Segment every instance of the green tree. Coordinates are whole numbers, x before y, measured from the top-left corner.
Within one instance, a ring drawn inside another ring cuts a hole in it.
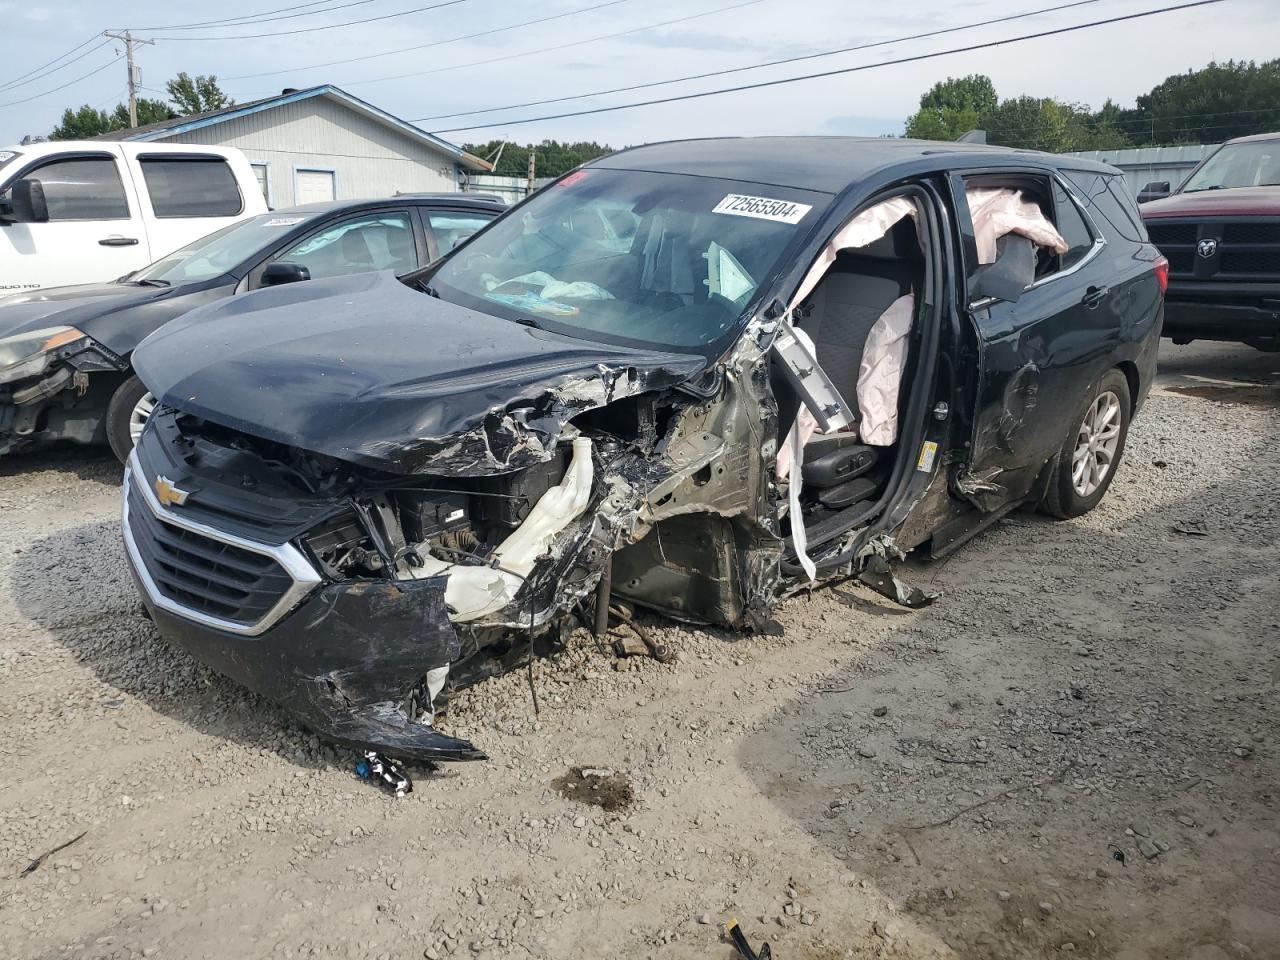
[[[86,104],[77,109],[66,108],[60,122],[49,134],[51,140],[89,139],[117,128],[113,124],[113,118],[106,112]]]
[[[61,122],[50,134],[50,140],[88,139],[106,133],[127,128],[129,124],[128,107],[124,104],[119,104],[110,112],[94,108],[86,104],[75,110],[69,108],[64,111]],[[142,98],[137,101],[139,126],[174,118],[179,115],[164,101]]]
[[[528,157],[531,150],[536,153],[536,174],[538,178],[559,176],[584,162],[614,152],[613,148],[593,142],[562,143],[554,140],[545,140],[538,144],[521,145],[499,140],[478,144],[465,144],[463,148],[468,152],[483,159],[493,159],[501,151],[494,173],[503,176],[526,177],[528,170]]]
[[[185,72],[180,72],[177,76],[166,83],[166,90],[181,116],[221,109],[233,105],[234,101],[221,90],[214,75],[198,75],[194,77]]]
[[[140,126],[175,118],[180,115],[166,101],[145,98],[141,98],[137,100],[138,122]],[[112,129],[121,129],[129,127],[129,119],[128,108],[126,104],[118,104],[112,115],[112,119],[115,125]]]
[[[183,71],[165,85],[173,102],[156,99],[141,98],[137,101],[138,123],[141,126],[204,111],[217,109],[235,104],[218,87],[214,75],[192,77]],[[129,112],[126,104],[120,103],[110,112],[86,104],[77,109],[68,108],[63,114],[60,123],[50,134],[50,140],[86,139],[129,127]]]
[[[942,140],[950,141],[979,126],[981,118],[997,108],[997,96],[991,79],[979,73],[963,77],[947,79],[936,84],[920,98],[920,109],[907,120],[906,136],[919,139]]]
[[[995,109],[982,118],[981,125],[987,132],[989,143],[1055,152],[1068,152],[1120,148],[1132,145],[1111,119],[1093,114],[1087,106],[1062,102],[1054,99],[1023,96],[1002,101]]]
[[[1241,136],[1280,129],[1280,58],[1259,64],[1244,61],[1212,62],[1203,68],[1168,77],[1146,94],[1138,96],[1134,110],[1124,111],[1117,121],[1137,144],[1214,143]]]

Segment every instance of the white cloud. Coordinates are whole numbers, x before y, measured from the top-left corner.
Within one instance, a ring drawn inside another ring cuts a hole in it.
[[[475,61],[558,45],[726,6],[732,0],[630,0],[595,12],[418,51],[311,70],[296,67],[436,41],[590,5],[591,0],[541,0],[516,6],[472,0],[436,11],[358,27],[237,42],[172,39],[139,50],[148,85],[155,87],[180,70],[228,76],[289,68],[287,73],[225,84],[240,101],[325,81],[351,85],[352,92],[406,119],[588,92],[754,64],[811,51],[881,41],[1050,5],[1054,0],[918,0],[907,10],[846,0],[771,0],[665,28],[482,66],[464,66]],[[1173,73],[1204,65],[1211,58],[1270,59],[1277,48],[1272,19],[1274,0],[1237,0],[1218,6],[935,59],[715,97],[524,125],[498,122],[522,117],[631,102],[941,50],[1159,6],[1152,0],[1114,0],[1046,16],[774,68],[477,117],[491,128],[446,135],[461,141],[506,136],[525,142],[550,137],[597,140],[618,145],[675,137],[759,133],[896,133],[924,90],[947,75],[987,72],[1003,97],[1030,94],[1100,105],[1108,96],[1124,104]],[[63,0],[38,6],[55,19],[31,25],[9,18],[1,82],[42,65],[101,29],[152,25],[253,13],[273,6],[265,0],[227,0],[216,11],[156,0],[140,0],[108,7],[97,0]],[[73,87],[27,104],[0,109],[0,143],[49,130],[65,106],[100,102],[125,84],[122,62]],[[48,89],[111,58],[106,49],[43,81],[0,92],[0,103]],[[242,30],[256,33],[319,22],[324,18],[302,18]],[[360,82],[442,67],[444,71],[388,82]],[[361,7],[328,16],[331,21],[356,19]],[[424,126],[462,126],[466,118]]]

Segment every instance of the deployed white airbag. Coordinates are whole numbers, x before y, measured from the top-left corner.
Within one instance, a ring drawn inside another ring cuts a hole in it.
[[[979,264],[995,263],[998,239],[1011,233],[1025,237],[1037,245],[1049,248],[1060,254],[1067,252],[1068,244],[1036,203],[1025,199],[1021,191],[1005,188],[989,188],[969,187],[965,191],[975,231]]]
[[[459,566],[432,556],[425,557],[423,566],[411,570],[412,576],[420,579],[448,573],[445,600],[451,611],[450,618],[453,622],[469,622],[499,610],[510,603],[539,558],[548,553],[556,536],[584,512],[590,500],[593,478],[592,441],[578,436],[572,443],[572,459],[560,484],[547,491],[537,502],[521,525],[493,552],[492,560],[501,570],[488,566]]]
[[[889,447],[896,442],[898,425],[898,398],[908,350],[907,338],[912,326],[915,310],[915,296],[909,293],[893,302],[871,328],[863,351],[857,384],[857,399],[861,416],[859,432],[865,444]]]
[[[836,260],[841,250],[864,247],[886,236],[893,227],[906,216],[916,217],[917,209],[915,201],[902,197],[893,197],[860,212],[838,231],[820,253],[806,275],[790,305],[790,309],[795,310],[816,287]]]

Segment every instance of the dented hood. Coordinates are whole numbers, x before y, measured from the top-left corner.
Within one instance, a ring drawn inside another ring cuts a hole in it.
[[[248,434],[390,472],[470,476],[507,471],[549,459],[563,423],[578,413],[633,393],[670,386],[698,373],[707,363],[701,356],[634,349],[561,336],[458,306],[408,288],[388,272],[304,282],[257,292],[198,309],[164,326],[140,345],[133,357],[136,373],[165,404]]]

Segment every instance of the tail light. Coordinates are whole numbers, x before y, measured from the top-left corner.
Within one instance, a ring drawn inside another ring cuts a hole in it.
[[[1153,270],[1156,277],[1161,295],[1164,296],[1167,292],[1169,281],[1169,261],[1164,256],[1160,256],[1154,263]]]

